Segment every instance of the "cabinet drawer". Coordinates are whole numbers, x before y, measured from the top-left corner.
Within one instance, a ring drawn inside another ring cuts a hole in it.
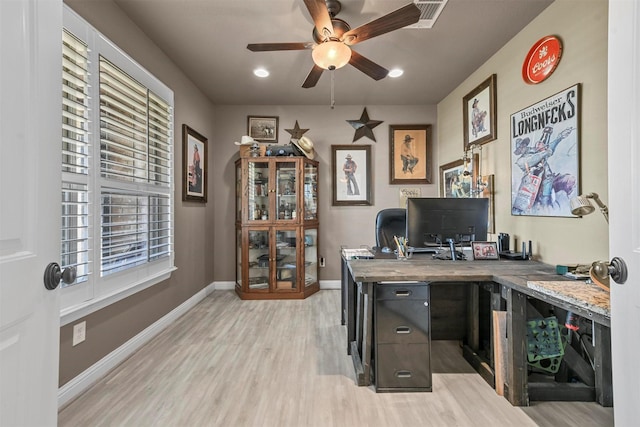
[[[432,382],[430,360],[430,344],[426,344],[377,344],[375,354],[375,386],[377,392],[392,391],[432,391]]]
[[[423,282],[408,283],[381,283],[376,285],[376,299],[396,299],[400,300],[413,299],[422,299],[427,300],[429,297],[429,285]]]
[[[375,338],[377,343],[425,343],[429,341],[430,331],[430,310],[426,300],[377,300],[375,308]]]

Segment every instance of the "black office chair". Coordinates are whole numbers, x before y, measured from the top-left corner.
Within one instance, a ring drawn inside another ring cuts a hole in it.
[[[376,217],[376,247],[379,251],[386,247],[393,251],[396,247],[393,236],[404,237],[406,232],[406,209],[402,208],[388,208],[379,211]]]

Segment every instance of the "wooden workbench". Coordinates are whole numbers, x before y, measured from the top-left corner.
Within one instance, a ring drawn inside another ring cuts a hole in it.
[[[533,261],[496,260],[492,261],[462,261],[434,260],[429,256],[421,255],[409,260],[383,259],[343,259],[343,321],[347,326],[348,343],[347,350],[353,359],[357,382],[361,385],[369,385],[371,381],[372,308],[375,286],[381,282],[402,281],[422,281],[430,283],[432,287],[463,282],[470,285],[468,294],[469,314],[467,321],[468,342],[464,354],[470,361],[479,345],[478,294],[482,288],[491,292],[491,310],[502,310],[507,312],[507,369],[504,384],[505,396],[513,405],[524,406],[529,404],[529,391],[526,345],[527,300],[536,299],[575,313],[594,322],[594,334],[597,334],[595,386],[591,388],[595,394],[594,399],[604,406],[612,406],[610,339],[610,312],[607,293],[593,285],[569,280],[557,275],[553,266]],[[472,364],[489,383],[493,384],[492,366],[479,362]]]

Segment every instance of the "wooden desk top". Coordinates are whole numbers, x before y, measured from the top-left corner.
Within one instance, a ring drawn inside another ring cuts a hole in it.
[[[462,261],[440,260],[431,259],[430,256],[416,256],[409,260],[384,259],[362,260],[353,260],[347,261],[355,282],[374,282],[400,280],[412,280],[436,282],[483,281],[495,281],[499,283],[499,277],[510,277],[521,278],[517,284],[526,287],[526,281],[546,278],[550,280],[559,278],[555,272],[555,268],[549,265],[534,261],[516,261],[504,260],[482,261]]]
[[[592,290],[584,288],[585,282],[568,279],[556,274],[554,266],[534,261],[523,261],[501,260],[483,261],[469,260],[465,261],[435,260],[428,256],[416,256],[409,260],[383,259],[367,259],[349,260],[348,265],[355,282],[418,281],[425,281],[444,286],[448,282],[495,282],[537,299],[546,301],[553,305],[569,310],[606,326],[610,326],[610,313],[607,302],[587,298]],[[527,283],[535,283],[531,288]],[[551,283],[556,285],[546,285]]]

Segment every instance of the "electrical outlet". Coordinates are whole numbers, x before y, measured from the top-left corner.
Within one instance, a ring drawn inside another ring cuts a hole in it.
[[[325,267],[325,259],[326,258],[322,257],[320,259],[320,267]]]
[[[83,321],[73,326],[73,339],[72,346],[75,346],[80,343],[84,341],[85,341],[86,333],[86,321]]]

